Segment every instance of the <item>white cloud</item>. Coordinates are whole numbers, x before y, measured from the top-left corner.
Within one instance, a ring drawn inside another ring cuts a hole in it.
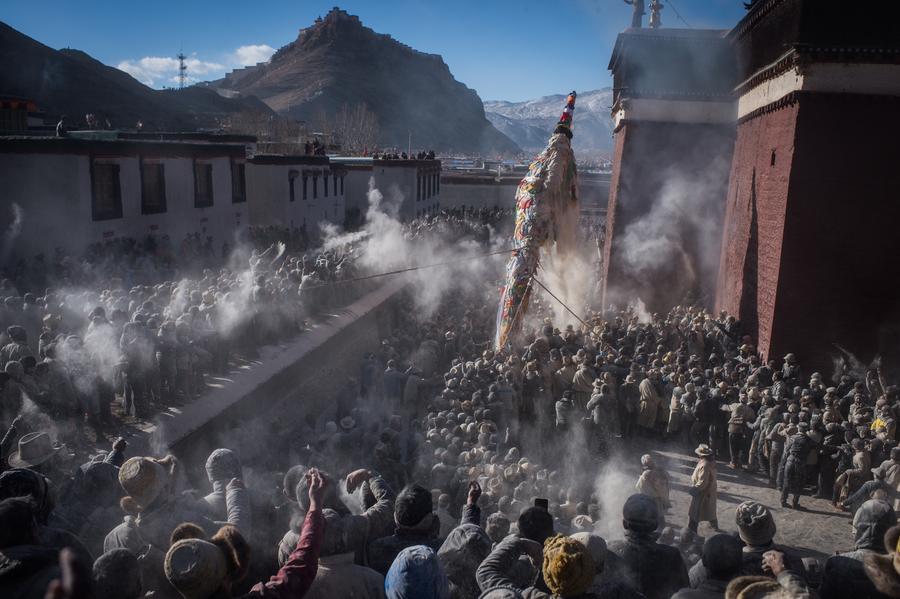
[[[177,58],[148,56],[135,60],[123,60],[116,67],[149,86],[155,86],[160,82],[178,82],[179,62]],[[187,77],[190,82],[199,81],[201,76],[224,72],[226,65],[214,62],[200,60],[195,56],[186,58],[185,63],[187,67]]]
[[[225,56],[222,62],[200,60],[195,54],[185,60],[187,68],[187,79],[189,83],[218,78],[224,75],[228,70],[267,61],[276,50],[267,44],[252,44],[241,46]],[[129,74],[150,87],[173,86],[179,83],[178,71],[179,63],[176,57],[147,56],[137,59],[123,60],[116,65],[117,68]]]
[[[254,65],[260,62],[268,61],[275,52],[274,48],[266,44],[255,44],[242,46],[236,49],[233,54],[232,59],[235,64],[239,66],[245,66]]]

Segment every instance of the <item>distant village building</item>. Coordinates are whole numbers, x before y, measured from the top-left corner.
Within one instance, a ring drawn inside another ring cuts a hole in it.
[[[321,222],[342,226],[345,221],[346,168],[331,163],[326,156],[281,156],[253,155],[255,137],[196,133],[149,133],[101,131],[97,132],[72,132],[68,137],[14,136],[0,137],[0,179],[3,183],[4,208],[17,203],[24,217],[15,248],[27,255],[42,253],[51,256],[57,247],[66,252],[79,252],[92,243],[119,237],[141,238],[166,235],[178,242],[191,233],[210,239],[217,251],[223,244],[233,245],[238,234],[251,226],[275,226],[304,229],[313,240],[318,236]]]
[[[437,214],[442,209],[441,194],[441,164],[440,160],[412,159],[386,160],[380,159],[351,157],[332,157],[331,162],[347,169],[347,213],[363,219],[368,208],[368,195],[370,184],[382,194],[386,211],[404,221],[424,216]]]

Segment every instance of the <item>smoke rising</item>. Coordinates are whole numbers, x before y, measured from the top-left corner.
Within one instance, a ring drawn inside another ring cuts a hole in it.
[[[2,248],[0,248],[0,264],[4,264],[10,256],[15,241],[21,232],[25,216],[24,210],[18,203],[14,202],[10,205],[10,209],[12,216],[12,220],[3,234]]]
[[[511,247],[509,241],[489,228],[486,245],[470,237],[457,238],[448,231],[435,227],[417,236],[417,230],[411,230],[400,221],[399,210],[405,198],[396,187],[390,188],[386,195],[375,186],[374,179],[370,179],[367,195],[368,207],[361,231],[341,234],[335,227],[322,226],[323,248],[333,248],[349,243],[359,242],[358,265],[365,275],[406,268],[424,267],[437,264],[450,263],[434,268],[422,268],[403,275],[415,289],[413,296],[418,317],[426,320],[432,316],[443,298],[449,294],[485,288],[499,278],[506,255],[488,256],[474,260],[470,258]]]

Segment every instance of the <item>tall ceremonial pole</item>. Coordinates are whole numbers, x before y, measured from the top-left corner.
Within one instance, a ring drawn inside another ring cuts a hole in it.
[[[517,187],[515,225],[512,254],[506,268],[506,282],[501,294],[496,321],[495,349],[500,350],[520,331],[533,288],[533,279],[540,262],[541,249],[549,243],[556,243],[558,249],[570,241],[571,236],[559,234],[571,221],[573,211],[577,211],[577,172],[574,153],[571,146],[573,119],[576,95],[574,91],[567,96],[565,107],[547,146],[529,167],[529,171]]]

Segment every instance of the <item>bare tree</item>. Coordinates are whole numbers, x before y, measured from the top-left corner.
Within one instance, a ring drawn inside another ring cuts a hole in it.
[[[376,115],[365,103],[360,102],[351,107],[345,103],[335,118],[334,131],[334,142],[342,147],[343,151],[350,154],[360,154],[372,151],[377,143],[379,128]]]

